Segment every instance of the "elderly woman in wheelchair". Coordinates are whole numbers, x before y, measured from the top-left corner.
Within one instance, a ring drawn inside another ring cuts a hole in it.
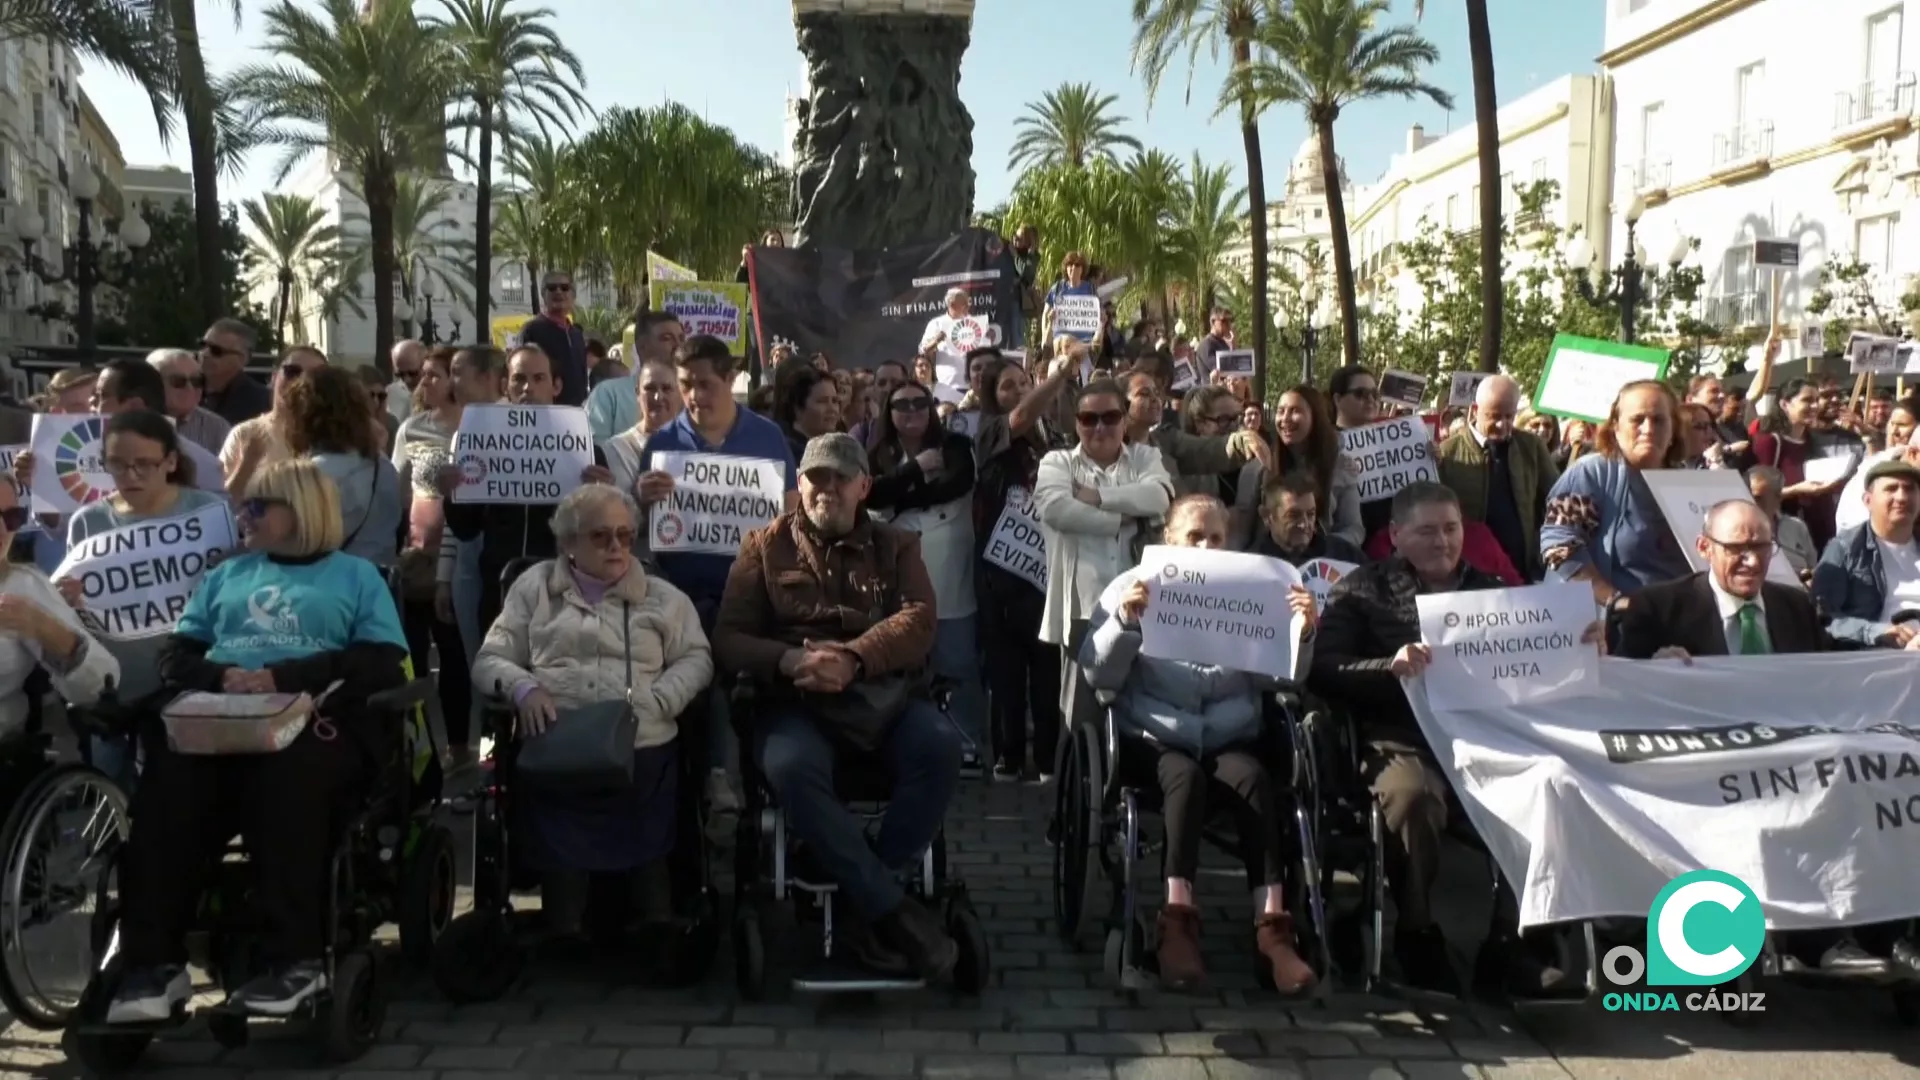
[[[1256,948],[1281,994],[1297,994],[1312,988],[1316,974],[1298,951],[1282,883],[1287,869],[1280,812],[1271,776],[1257,754],[1264,727],[1263,695],[1277,684],[1267,677],[1210,665],[1143,656],[1141,624],[1151,602],[1149,585],[1135,570],[1118,577],[1103,593],[1081,650],[1080,663],[1095,690],[1111,697],[1116,719],[1131,738],[1122,745],[1121,758],[1153,765],[1160,786],[1165,827],[1166,901],[1158,915],[1156,952],[1162,985],[1178,990],[1197,989],[1205,979],[1194,890],[1203,832],[1212,800],[1222,800],[1232,815],[1253,896]],[[1173,502],[1163,536],[1168,545],[1217,549],[1227,547],[1228,514],[1219,498],[1191,494]],[[1311,635],[1316,610],[1310,593],[1296,586],[1288,599]]]
[[[342,809],[372,787],[384,764],[396,759],[403,733],[391,710],[374,707],[377,695],[405,684],[406,643],[388,585],[374,564],[339,551],[343,536],[339,497],[331,482],[309,461],[293,460],[272,465],[252,481],[239,518],[247,551],[212,570],[192,597],[160,655],[160,678],[167,690],[225,695],[306,695],[312,706],[304,727],[278,752],[237,754],[187,753],[158,738],[147,738],[147,767],[134,800],[132,833],[121,862],[121,974],[105,1013],[109,1025],[164,1021],[183,1007],[190,993],[185,945],[218,849],[236,831],[246,839],[253,877],[252,907],[261,920],[268,971],[231,992],[228,1005],[241,1015],[289,1016],[327,990],[334,937],[330,876]]]

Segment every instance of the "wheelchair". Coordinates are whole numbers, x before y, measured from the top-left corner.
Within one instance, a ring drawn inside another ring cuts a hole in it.
[[[871,971],[835,951],[834,901],[840,886],[808,867],[765,776],[759,770],[750,738],[758,695],[751,679],[743,674],[734,679],[731,698],[733,728],[742,745],[740,756],[746,797],[735,843],[735,900],[731,933],[737,986],[742,997],[754,1002],[766,997],[769,959],[766,925],[779,903],[792,902],[797,923],[820,922],[820,951],[790,982],[794,990],[810,993],[866,993],[921,989],[926,981],[911,975],[895,975]],[[962,994],[979,995],[990,983],[989,941],[964,884],[949,868],[944,828],[922,855],[907,892],[939,915],[958,948],[953,984]],[[864,819],[870,831],[883,816],[892,790],[884,769],[850,752],[837,761],[835,779],[841,800]],[[950,691],[936,681],[929,694],[943,715],[949,709]]]
[[[433,948],[429,969],[436,987],[451,1001],[462,1004],[496,1000],[508,991],[537,952],[538,912],[515,910],[512,893],[537,889],[537,878],[514,862],[512,837],[515,802],[515,710],[505,687],[497,687],[483,704],[483,731],[493,742],[477,789],[460,800],[473,821],[473,900],[471,909],[454,920]],[[717,905],[704,845],[702,793],[706,770],[704,741],[698,734],[704,709],[697,705],[680,719],[675,838],[668,857],[674,912],[671,922],[632,928],[605,916],[619,907],[605,881],[597,879],[587,914],[595,942],[611,940],[621,949],[634,945],[639,966],[656,982],[672,986],[690,985],[709,973],[719,946]],[[502,574],[502,597],[521,573],[548,560],[525,558],[510,562]]]
[[[331,860],[325,956],[329,987],[286,1018],[256,1016],[221,1004],[202,1010],[214,1040],[231,1049],[247,1044],[252,1023],[310,1023],[324,1057],[337,1063],[358,1059],[378,1037],[385,1019],[388,977],[371,937],[382,924],[397,922],[402,955],[418,960],[430,953],[433,940],[450,922],[456,884],[452,834],[436,817],[437,800],[416,795],[424,779],[421,762],[434,756],[426,716],[436,706],[432,680],[412,678],[409,660],[407,684],[371,697],[365,706],[373,714],[403,721],[407,734],[366,795],[349,807]],[[97,1075],[132,1069],[156,1035],[186,1023],[188,1008],[158,1023],[108,1025],[103,1020],[122,973],[115,858],[80,883],[94,905],[90,928],[91,976],[62,1027],[67,1054]],[[189,935],[188,954],[229,992],[266,970],[257,920],[250,908],[244,844],[227,846],[202,898],[195,928]],[[106,699],[87,726],[123,734],[143,718],[150,724],[157,701],[126,708]],[[127,836],[123,809],[118,839]]]
[[[1267,731],[1262,756],[1270,765],[1291,761],[1274,779],[1286,778],[1290,789],[1276,791],[1292,803],[1292,826],[1298,862],[1286,882],[1287,908],[1293,913],[1300,952],[1321,976],[1314,993],[1324,996],[1338,975],[1370,992],[1380,979],[1385,897],[1381,816],[1359,777],[1356,743],[1323,704],[1292,687],[1274,694],[1267,708]],[[1058,828],[1052,878],[1055,921],[1060,938],[1069,948],[1080,949],[1105,887],[1103,969],[1119,991],[1128,994],[1158,986],[1148,945],[1148,921],[1138,897],[1139,863],[1160,847],[1144,837],[1143,816],[1160,812],[1160,786],[1138,751],[1151,748],[1145,735],[1123,731],[1111,707],[1102,706],[1098,722],[1083,721],[1067,733],[1060,748],[1054,815]],[[1337,913],[1331,898],[1339,871],[1351,871],[1360,881],[1359,902]],[[1211,813],[1202,836],[1207,844],[1238,852],[1224,811]],[[1272,990],[1270,969],[1255,966],[1261,988]]]

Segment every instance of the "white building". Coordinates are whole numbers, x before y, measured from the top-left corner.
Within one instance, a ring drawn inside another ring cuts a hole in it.
[[[1915,132],[1914,26],[1899,0],[1608,0],[1604,53],[1598,59],[1612,79],[1619,117],[1619,162],[1613,201],[1615,261],[1625,228],[1620,216],[1637,191],[1673,227],[1699,239],[1710,322],[1763,329],[1773,321],[1771,272],[1752,266],[1752,243],[1756,238],[1798,241],[1800,263],[1782,282],[1780,323],[1799,326],[1825,260],[1852,254],[1873,268],[1881,304],[1897,314],[1900,294],[1920,275],[1920,138]],[[1790,357],[1799,335],[1788,336]]]
[[[137,203],[144,201],[152,205],[160,212],[168,211],[175,205],[191,205],[194,191],[192,174],[175,166],[128,166],[125,170],[125,192],[130,201]]]
[[[1302,259],[1309,246],[1317,244],[1324,259],[1331,259],[1331,229],[1328,217],[1325,175],[1317,139],[1310,134],[1300,146],[1290,165],[1281,198],[1267,205],[1270,272],[1275,273],[1294,258],[1288,252],[1297,253]],[[1224,262],[1239,274],[1251,275],[1251,240],[1244,237],[1224,253]],[[1353,193],[1343,160],[1339,172],[1347,205],[1352,207]],[[1297,261],[1292,264],[1296,274],[1303,268]]]

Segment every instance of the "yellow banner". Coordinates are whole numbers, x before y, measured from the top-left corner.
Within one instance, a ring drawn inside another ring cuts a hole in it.
[[[687,335],[706,334],[725,340],[734,356],[745,356],[746,322],[749,304],[748,287],[745,283],[685,282],[654,279],[650,286],[650,306],[653,310],[671,312],[678,318]]]
[[[491,343],[504,351],[519,347],[521,330],[533,317],[530,313],[494,316],[491,321]]]
[[[647,254],[648,278],[650,283],[669,282],[691,282],[698,280],[698,274],[693,270],[665,258],[650,250]]]

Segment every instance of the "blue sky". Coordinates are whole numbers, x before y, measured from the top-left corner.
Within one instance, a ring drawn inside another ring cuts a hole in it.
[[[1184,74],[1175,68],[1149,112],[1141,80],[1131,72],[1129,0],[979,0],[961,90],[975,121],[974,160],[981,209],[1006,199],[1015,177],[1006,170],[1007,153],[1026,105],[1064,82],[1089,82],[1114,95],[1134,137],[1185,160],[1194,151],[1210,162],[1244,163],[1243,143],[1231,118],[1212,119],[1221,69],[1205,64],[1194,74],[1192,101],[1186,102]],[[803,74],[788,0],[544,0],[562,37],[581,59],[588,77],[586,95],[595,108],[652,106],[674,98],[773,154],[782,148],[785,97]],[[1601,46],[1605,5],[1588,0],[1489,0],[1499,93],[1503,105],[1564,74],[1592,72]],[[1430,0],[1422,29],[1439,47],[1442,58],[1430,78],[1457,97],[1453,115],[1428,103],[1384,102],[1357,106],[1344,116],[1336,132],[1353,183],[1372,183],[1415,122],[1434,135],[1471,122],[1471,89],[1464,14],[1456,0]],[[184,141],[162,148],[147,102],[129,82],[96,69],[83,76],[82,84],[114,131],[129,164],[188,163]],[[209,66],[220,73],[260,57],[263,0],[246,0],[247,15],[237,30],[213,2],[200,4]],[[1307,131],[1296,110],[1275,109],[1263,117],[1261,132],[1271,198]],[[244,176],[223,186],[223,199],[251,197],[271,187],[274,152],[261,150],[250,160]],[[1411,19],[1411,0],[1394,0],[1397,14]],[[437,9],[437,2],[419,0],[420,11]]]

